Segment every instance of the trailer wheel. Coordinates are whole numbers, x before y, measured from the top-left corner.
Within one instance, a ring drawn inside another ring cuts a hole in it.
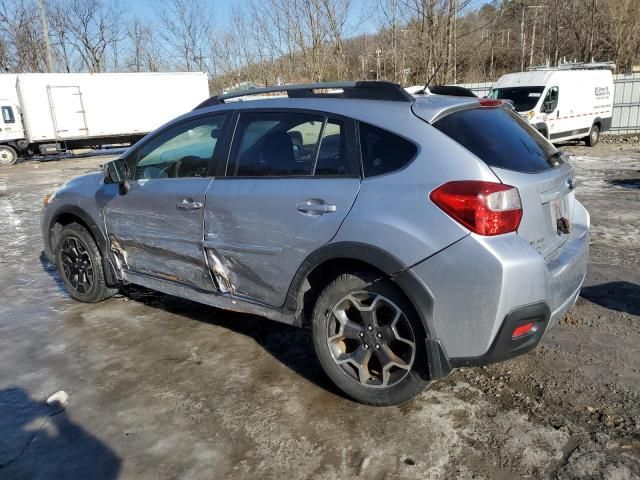
[[[586,137],[585,142],[587,146],[592,147],[593,147],[598,143],[599,139],[600,131],[600,127],[596,124],[594,124],[590,132],[588,137]]]
[[[18,155],[15,149],[10,146],[6,145],[0,145],[0,164],[5,165],[11,165],[15,164],[18,158]]]

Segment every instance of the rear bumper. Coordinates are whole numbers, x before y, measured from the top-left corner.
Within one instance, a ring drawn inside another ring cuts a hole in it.
[[[586,274],[589,246],[590,221],[588,212],[576,201],[572,232],[561,248],[550,257],[544,258],[517,234],[488,237],[470,235],[436,255],[413,267],[410,271],[422,284],[426,294],[433,298],[431,312],[421,312],[422,317],[428,317],[429,340],[428,347],[432,357],[437,356],[444,375],[449,367],[483,365],[514,357],[535,348],[544,335],[575,303]],[[515,341],[511,339],[513,328],[532,320],[536,323],[535,332]]]

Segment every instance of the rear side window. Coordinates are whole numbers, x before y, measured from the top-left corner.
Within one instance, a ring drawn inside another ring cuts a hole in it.
[[[289,112],[255,112],[241,114],[237,126],[227,175],[241,177],[331,176],[344,176],[352,174],[347,148],[347,137],[344,122],[317,115]]]
[[[392,133],[365,123],[359,123],[360,146],[364,172],[364,177],[369,177],[389,173],[401,169],[413,159],[417,152],[417,147],[412,143]]]
[[[502,108],[478,108],[453,113],[433,123],[435,127],[466,148],[490,166],[527,173],[534,173],[557,167],[564,162],[562,154],[558,151],[517,114]]]

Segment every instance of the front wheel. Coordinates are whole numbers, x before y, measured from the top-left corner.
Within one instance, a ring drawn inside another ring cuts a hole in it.
[[[586,139],[585,142],[587,146],[591,147],[595,146],[598,142],[599,141],[600,129],[598,125],[593,125],[589,135]]]
[[[326,287],[320,296],[314,308],[312,329],[315,351],[324,370],[334,383],[350,397],[365,404],[378,405],[395,405],[410,400],[426,388],[429,384],[424,330],[412,307],[395,285],[389,280],[367,272],[360,272],[341,275]]]
[[[12,165],[16,163],[18,159],[18,155],[15,149],[10,146],[6,145],[0,145],[0,164],[7,165]]]
[[[102,264],[102,258],[99,250],[93,238],[84,227],[76,223],[72,223],[63,227],[60,232],[55,250],[55,256],[58,269],[67,290],[72,298],[84,302],[91,303],[101,301],[114,295],[118,291],[106,285]]]

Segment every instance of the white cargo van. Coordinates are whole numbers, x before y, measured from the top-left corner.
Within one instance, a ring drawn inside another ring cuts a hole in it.
[[[583,64],[552,68],[541,68],[528,71],[504,75],[495,83],[488,96],[493,99],[507,99],[513,102],[515,110],[525,118],[544,136],[554,143],[572,139],[583,139],[589,147],[598,143],[599,135],[611,127],[611,123],[614,93],[614,87],[610,64]]]
[[[209,98],[208,80],[205,73],[190,73],[54,73],[0,74],[0,164],[12,164],[21,156],[53,154],[69,149],[135,142],[144,135]]]

